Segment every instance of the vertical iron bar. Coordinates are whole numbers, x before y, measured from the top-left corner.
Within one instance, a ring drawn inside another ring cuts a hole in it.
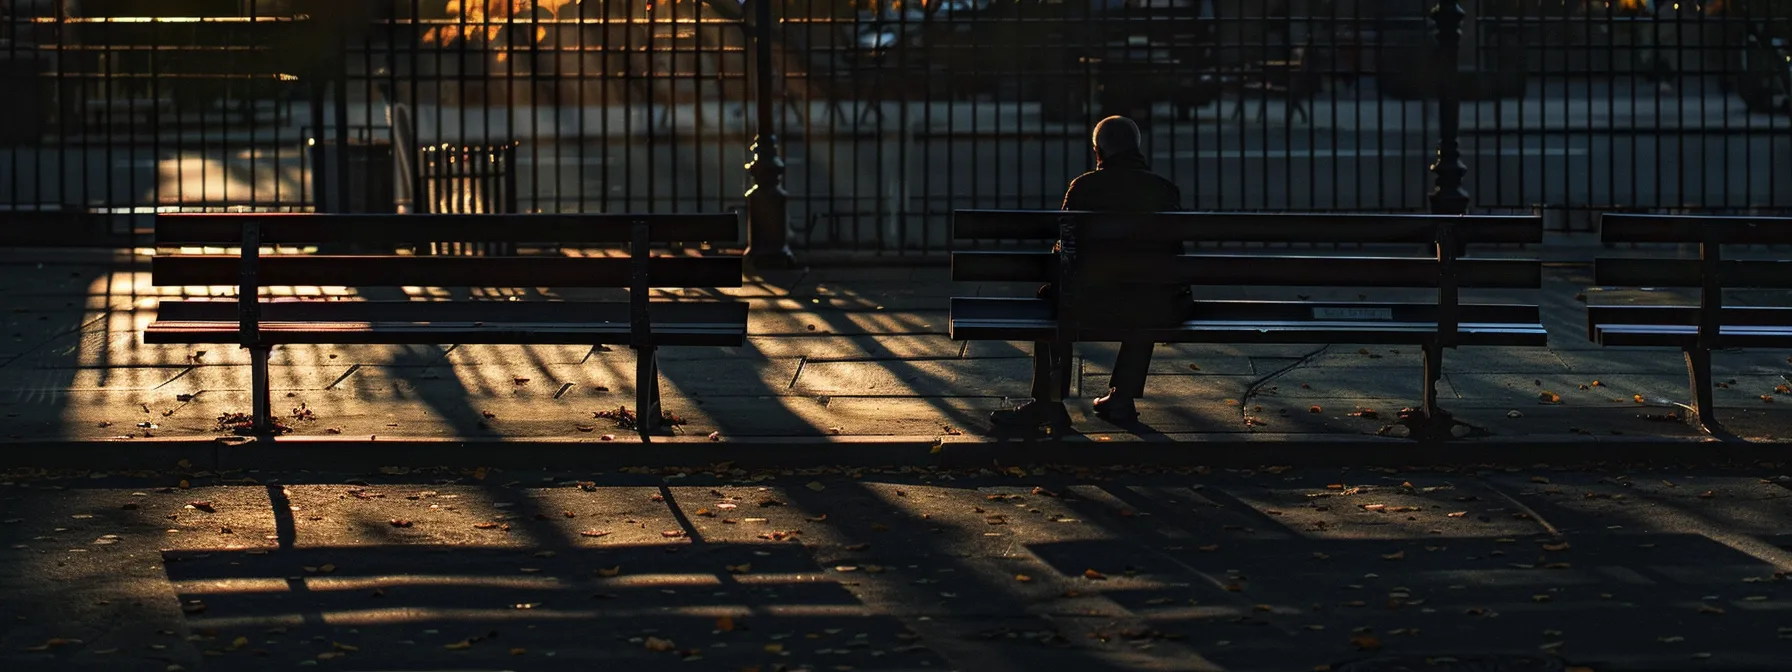
[[[748,36],[755,42],[757,123],[757,134],[749,150],[754,157],[745,167],[755,183],[746,193],[749,218],[749,238],[746,259],[757,268],[794,268],[795,260],[788,244],[787,210],[789,195],[781,183],[785,167],[779,152],[774,130],[773,105],[774,97],[771,32],[772,14],[770,0],[750,0],[755,7],[754,32]]]
[[[1461,28],[1466,16],[1460,0],[1439,0],[1433,14],[1436,29],[1439,100],[1439,141],[1436,158],[1430,170],[1435,174],[1435,187],[1430,197],[1431,209],[1434,214],[1466,214],[1470,197],[1464,185],[1467,169],[1460,152],[1460,103],[1459,58],[1462,35]]]
[[[334,99],[335,129],[335,141],[337,146],[336,173],[338,208],[342,213],[355,211],[350,193],[353,184],[350,173],[351,169],[348,92],[348,73],[349,61],[347,52],[349,44],[345,30],[347,26],[337,26],[337,37],[331,57]]]

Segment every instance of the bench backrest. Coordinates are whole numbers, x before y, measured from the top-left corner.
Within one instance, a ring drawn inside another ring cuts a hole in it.
[[[737,256],[716,257],[652,255],[652,246],[680,242],[729,242],[739,238],[739,222],[736,214],[613,214],[404,215],[227,213],[157,215],[154,236],[157,247],[210,246],[243,247],[242,255],[159,255],[152,260],[152,281],[157,285],[489,286],[642,288],[649,287],[739,287],[743,261]],[[564,244],[628,244],[629,256],[575,257],[427,257],[388,255],[261,255],[262,245],[342,244],[391,245],[439,240],[518,243],[548,241]]]
[[[1792,289],[1792,260],[1726,260],[1722,254],[1725,245],[1792,245],[1792,217],[1654,215],[1605,213],[1600,216],[1601,240],[1606,243],[1649,243],[1698,244],[1699,259],[1635,258],[1596,258],[1593,282],[1600,286],[1633,287],[1698,288],[1701,302],[1695,315],[1684,311],[1626,311],[1623,320],[1634,321],[1647,314],[1646,320],[1697,323],[1700,347],[1721,347],[1723,323],[1780,324],[1786,320],[1779,310],[1725,311],[1723,296],[1724,289]],[[1589,325],[1613,320],[1615,310],[1589,306]]]
[[[1541,243],[1542,219],[1532,216],[1475,216],[1189,212],[1141,214],[1034,211],[961,210],[954,214],[954,235],[960,239],[1057,240],[1068,231],[1079,243],[1108,240],[1197,242],[1415,244],[1432,245],[1438,253],[1431,256],[1352,256],[1261,253],[1241,254],[1184,254],[1174,258],[1090,258],[1079,272],[1099,275],[1109,281],[1173,285],[1464,288],[1541,288],[1541,262],[1533,259],[1465,259],[1461,248],[1467,244]],[[967,251],[953,253],[953,278],[959,281],[1051,282],[1059,272],[1059,254],[1048,251]]]
[[[1600,216],[1601,240],[1605,243],[1653,243],[1692,244],[1700,246],[1700,259],[1628,258],[1599,258],[1595,260],[1595,283],[1602,286],[1722,289],[1792,289],[1792,261],[1725,260],[1722,253],[1724,245],[1792,245],[1792,217],[1708,216],[1622,214],[1606,213]]]

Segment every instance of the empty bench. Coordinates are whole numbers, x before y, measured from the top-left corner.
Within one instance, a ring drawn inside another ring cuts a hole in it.
[[[747,325],[747,304],[727,301],[650,301],[649,288],[740,287],[741,257],[654,254],[655,246],[678,242],[728,242],[740,238],[735,214],[455,215],[176,214],[157,216],[154,235],[157,248],[216,246],[241,249],[237,254],[160,254],[152,260],[152,280],[156,286],[236,286],[234,300],[165,300],[143,336],[147,344],[239,344],[252,352],[252,418],[256,432],[271,432],[269,357],[272,346],[294,344],[492,344],[627,345],[637,352],[636,383],[638,427],[644,434],[655,429],[661,416],[656,349],[668,346],[743,346]],[[429,287],[627,288],[627,302],[411,301],[348,301],[264,298],[265,287],[302,286]],[[337,243],[384,247],[445,239],[478,243],[511,244],[546,241],[562,244],[627,244],[627,256],[454,257],[265,254],[263,247]]]
[[[1715,349],[1792,348],[1792,308],[1726,305],[1724,290],[1761,289],[1792,289],[1792,261],[1750,261],[1725,259],[1724,246],[1792,244],[1792,218],[1778,217],[1605,214],[1599,219],[1603,243],[1661,243],[1699,246],[1699,259],[1680,259],[1668,254],[1638,258],[1596,258],[1593,282],[1603,287],[1689,288],[1699,290],[1697,305],[1587,305],[1588,338],[1604,347],[1671,347],[1681,349],[1688,369],[1692,394],[1691,414],[1703,430],[1719,435],[1724,432],[1715,412],[1711,351]]]
[[[1541,262],[1535,259],[1489,259],[1464,256],[1465,245],[1540,243],[1542,220],[1529,216],[1464,216],[1345,214],[1175,213],[1137,214],[1044,211],[960,210],[954,214],[954,236],[961,241],[1058,241],[1054,248],[1031,251],[962,251],[952,254],[952,279],[963,282],[1053,283],[1055,298],[952,298],[949,329],[953,340],[1032,341],[1037,344],[1147,340],[1159,343],[1292,344],[1394,344],[1419,346],[1425,355],[1420,415],[1409,419],[1415,430],[1446,432],[1451,422],[1436,402],[1444,349],[1462,346],[1547,346],[1547,337],[1536,304],[1462,303],[1460,293],[1464,288],[1540,290]],[[1195,299],[1182,314],[1154,316],[1159,327],[1129,328],[1080,317],[1077,306],[1102,301],[1081,288],[1091,280],[1193,287]],[[1264,249],[1163,256],[1105,248],[1078,253],[1088,245],[1117,240],[1193,243],[1293,243],[1418,244],[1431,251],[1426,256],[1347,256]],[[1200,300],[1201,287],[1423,288],[1436,290],[1436,300],[1423,302]],[[1068,394],[1070,347],[1035,348],[1062,354],[1057,362],[1035,362],[1056,376],[1054,392]]]

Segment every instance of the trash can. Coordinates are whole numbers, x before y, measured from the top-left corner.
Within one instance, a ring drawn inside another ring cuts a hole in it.
[[[7,54],[7,40],[0,38],[0,91],[5,91],[9,101],[0,107],[0,146],[18,146],[33,145],[41,141],[45,131],[47,90],[49,85],[46,74],[49,70],[49,61],[40,59],[20,58],[21,54]],[[29,44],[16,47],[30,48]]]
[[[310,163],[311,193],[317,212],[338,213],[396,213],[395,170],[393,149],[390,142],[379,140],[351,139],[348,145],[347,169],[349,190],[346,194],[341,192],[342,183],[337,172],[342,166],[335,140],[312,138],[308,140],[308,159]]]
[[[421,149],[417,167],[423,193],[414,203],[417,212],[435,214],[506,214],[518,212],[515,163],[518,142],[478,146],[437,145]],[[510,244],[439,241],[430,244],[430,249],[417,252],[436,255],[473,256],[509,255],[514,252]]]

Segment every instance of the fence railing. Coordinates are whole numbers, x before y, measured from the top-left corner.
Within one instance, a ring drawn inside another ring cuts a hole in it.
[[[292,0],[121,2],[0,1],[0,89],[10,93],[0,128],[0,210],[79,215],[215,209],[307,210],[319,207],[320,180],[365,193],[323,198],[322,207],[392,209],[417,190],[418,147],[516,146],[501,175],[521,212],[744,211],[755,180],[776,179],[788,195],[772,218],[788,218],[792,248],[911,255],[950,249],[949,218],[954,208],[1054,207],[1069,179],[1093,166],[1087,128],[1106,114],[1126,114],[1146,125],[1151,166],[1181,185],[1188,209],[1303,211],[1429,211],[1440,139],[1458,138],[1471,209],[1547,213],[1558,228],[1591,228],[1593,211],[1783,212],[1792,209],[1792,13],[1784,2],[1441,2],[1465,9],[1459,48],[1440,56],[1431,1],[1399,3],[1304,0],[936,0],[921,3],[788,0],[633,2],[331,2]],[[764,66],[753,49],[763,35],[769,48]],[[388,171],[393,179],[342,179]]]

